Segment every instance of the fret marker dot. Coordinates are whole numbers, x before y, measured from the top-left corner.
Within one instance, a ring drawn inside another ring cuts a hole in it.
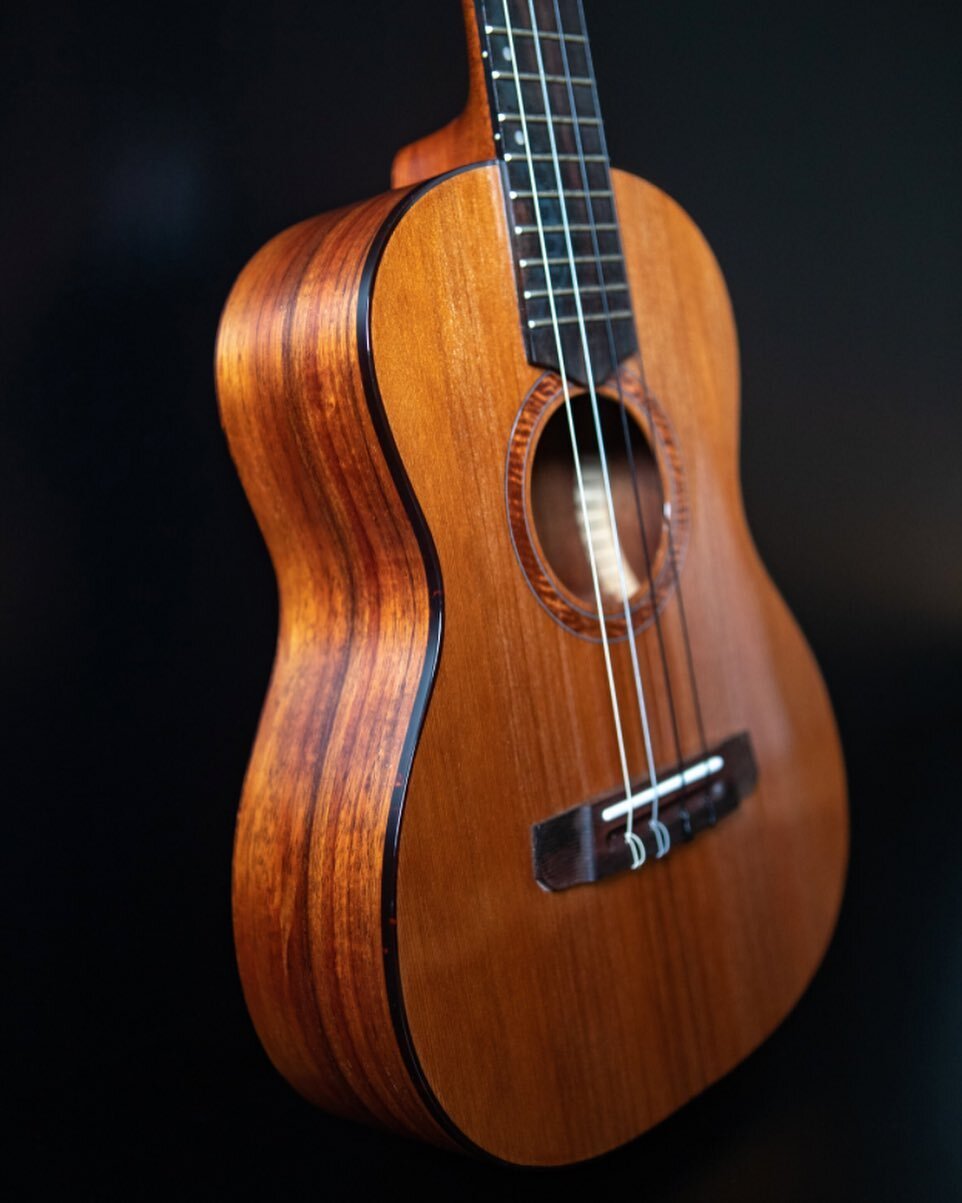
[[[511,61],[512,57],[510,48],[509,46],[505,46],[502,51],[503,58],[507,61]]]
[[[516,130],[514,136],[515,142],[519,145],[524,145],[524,136],[522,131]]]

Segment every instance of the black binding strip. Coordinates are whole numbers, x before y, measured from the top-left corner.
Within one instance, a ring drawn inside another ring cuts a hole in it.
[[[433,688],[441,652],[443,628],[443,581],[435,544],[404,467],[383,404],[377,380],[371,336],[371,300],[375,279],[385,247],[401,220],[419,199],[440,183],[471,169],[494,165],[490,163],[476,163],[454,169],[412,188],[391,212],[374,237],[362,273],[358,296],[357,334],[361,372],[367,403],[384,458],[415,534],[423,560],[430,609],[428,637],[425,658],[393,788],[385,839],[381,891],[382,941],[388,998],[395,1033],[406,1067],[430,1114],[447,1134],[465,1150],[491,1160],[500,1161],[475,1144],[456,1126],[433,1092],[420,1063],[408,1025],[401,984],[397,944],[396,909],[397,860],[401,826],[410,773]]]

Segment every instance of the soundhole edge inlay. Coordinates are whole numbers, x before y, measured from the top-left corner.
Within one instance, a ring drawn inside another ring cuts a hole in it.
[[[690,512],[678,444],[665,411],[653,395],[646,395],[636,374],[624,369],[597,392],[617,534],[611,531],[589,396],[578,386],[570,390],[608,640],[627,638],[621,578],[623,572],[634,631],[646,629],[671,595],[682,569],[690,530]],[[576,484],[562,381],[556,373],[545,373],[532,388],[519,410],[509,443],[506,471],[507,516],[516,555],[531,590],[553,618],[577,635],[600,642],[601,633],[586,546],[586,532]],[[618,384],[626,409],[640,504],[636,503],[619,407]],[[640,507],[647,537],[647,556],[638,521]]]

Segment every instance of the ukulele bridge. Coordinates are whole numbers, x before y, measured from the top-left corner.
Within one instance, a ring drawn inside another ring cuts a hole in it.
[[[574,807],[532,826],[534,877],[545,890],[557,891],[598,880],[660,858],[677,845],[690,842],[701,832],[714,826],[756,788],[757,768],[749,735],[743,732],[725,741],[705,755],[686,761],[654,784],[649,781],[641,783],[626,800],[623,790]],[[657,823],[652,823],[651,807],[657,795],[659,810]],[[628,813],[632,815],[632,836],[626,839]]]

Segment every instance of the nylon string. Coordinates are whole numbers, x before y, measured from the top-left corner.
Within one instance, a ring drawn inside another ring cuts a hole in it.
[[[628,416],[621,376],[617,366],[617,351],[607,292],[603,286],[600,295],[610,357],[615,368],[614,376],[618,397],[622,429],[632,484],[636,515],[640,533],[652,606],[652,612],[667,698],[677,761],[677,773],[681,778],[683,788],[687,784],[680,730],[660,610],[657,601],[651,551],[642,511],[636,464],[628,424]],[[580,166],[581,177],[593,250],[596,257],[601,253],[594,207],[584,157],[580,122],[572,84],[565,38],[559,38],[569,108]],[[597,118],[601,153],[608,158],[597,93],[593,88],[594,111]],[[643,387],[650,437],[654,443],[655,433],[649,392]],[[559,0],[552,0],[558,34],[564,33]],[[619,253],[623,254],[613,191],[610,204],[615,212],[615,232]],[[586,40],[585,44],[589,78],[595,79]],[[635,332],[640,362],[641,358],[640,339]],[[584,30],[584,19],[579,0],[579,10]],[[675,572],[675,585],[681,587]],[[703,751],[707,758],[707,751],[703,739]],[[696,701],[696,714],[700,713]],[[670,526],[670,515],[666,525]]]
[[[622,725],[614,677],[595,554],[591,537],[579,450],[573,415],[569,386],[565,370],[562,342],[555,301],[537,183],[528,134],[526,115],[515,49],[513,30],[507,0],[502,0],[502,4],[516,90],[518,97],[518,109],[532,194],[532,200],[542,257],[545,267],[546,291],[559,364],[568,427],[571,441],[576,479],[585,529],[589,532],[587,542],[588,557],[600,629],[610,699],[626,802],[632,797],[632,790],[626,755]],[[642,845],[640,864],[644,862],[644,846]]]
[[[666,527],[668,557],[677,598],[688,676],[702,756],[706,760],[709,755],[685,606],[673,535],[672,523],[669,516]],[[601,154],[610,162],[604,127],[601,117],[600,102],[589,41],[586,36],[584,46],[595,114],[599,119],[598,128]],[[641,518],[636,476],[627,428],[627,423],[620,378],[616,371],[625,437],[629,444],[628,450],[645,551],[646,561],[649,555],[646,536]],[[649,427],[653,433],[650,394],[648,386],[641,340],[636,328],[637,356]],[[560,42],[568,84],[569,102],[572,108],[572,118],[576,116],[564,38]],[[592,200],[586,186],[586,195],[593,242],[597,249],[597,233]],[[677,722],[672,701],[672,714],[679,768],[683,759]],[[657,606],[653,606],[663,658],[665,652]],[[559,33],[563,32],[558,1],[553,0]],[[614,361],[614,337],[609,318],[607,324],[612,356]],[[579,15],[583,30],[585,23],[582,0],[577,0]],[[580,155],[581,141],[579,125],[576,121],[574,125]],[[664,660],[669,699],[672,695],[666,660]],[[607,297],[602,290],[602,296],[605,314],[609,313]],[[620,226],[615,232],[621,249]],[[583,179],[588,177],[582,161]],[[614,195],[612,189],[612,206],[615,210]],[[652,597],[654,603],[654,587],[651,583]]]
[[[649,825],[656,839],[659,857],[667,852],[670,842],[667,830],[658,818],[659,804],[658,780],[645,695],[643,687],[621,545],[615,513],[596,388],[591,367],[591,360],[565,195],[565,182],[562,176],[541,47],[541,38],[534,7],[534,0],[528,0],[529,16],[545,112],[545,119],[558,193],[559,207],[571,277],[579,334],[585,366],[592,416],[598,447],[606,505],[617,554],[616,559],[633,675],[650,782],[654,793],[651,805]],[[631,849],[634,867],[640,867],[645,857],[644,845],[633,829],[634,807],[627,814],[625,839]],[[604,293],[603,267],[596,255],[599,283]],[[523,101],[519,85],[519,109]],[[546,262],[546,278],[551,274]]]

